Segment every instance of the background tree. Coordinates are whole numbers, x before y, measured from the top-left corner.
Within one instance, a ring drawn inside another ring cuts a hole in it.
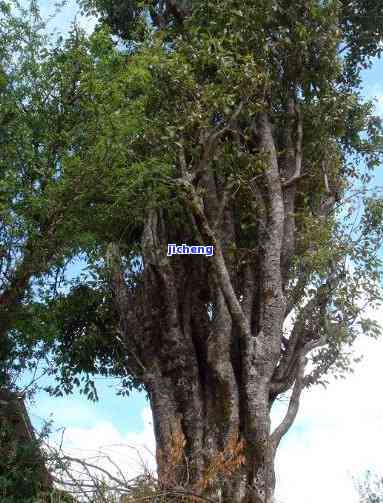
[[[220,488],[223,502],[271,503],[275,486],[274,461],[279,443],[294,422],[302,389],[325,380],[327,372],[343,373],[350,365],[349,347],[360,332],[376,335],[377,327],[363,317],[363,307],[381,298],[379,286],[382,202],[364,189],[378,160],[374,145],[380,142],[380,122],[373,114],[372,104],[362,102],[359,90],[361,69],[380,53],[382,26],[374,8],[365,2],[258,2],[215,1],[169,2],[83,2],[85,8],[96,9],[114,32],[126,39],[126,50],[117,49],[103,28],[83,44],[79,84],[81,109],[88,121],[73,133],[74,154],[61,162],[74,198],[84,202],[80,220],[98,244],[88,252],[97,272],[94,281],[82,281],[66,296],[49,303],[49,312],[41,318],[42,327],[52,324],[58,335],[53,343],[64,389],[70,390],[80,371],[112,373],[124,376],[129,386],[143,386],[148,394],[153,412],[159,474],[162,485],[189,483],[193,489],[214,497]],[[167,256],[167,243],[214,244],[214,257]],[[209,474],[227,448],[239,455],[236,471],[211,481]],[[272,432],[269,413],[279,397],[291,389],[286,415]]]
[[[21,9],[17,2],[0,1],[0,370],[1,466],[0,497],[5,501],[31,501],[48,485],[46,469],[39,469],[43,462],[38,442],[33,434],[22,396],[18,392],[18,378],[25,369],[36,370],[40,360],[47,358],[46,349],[32,328],[34,324],[31,306],[38,293],[40,280],[44,277],[45,291],[55,292],[61,279],[61,270],[65,261],[73,252],[73,212],[74,204],[66,190],[61,169],[62,158],[73,156],[75,148],[70,141],[70,130],[80,127],[81,113],[76,104],[76,85],[79,69],[59,58],[55,49],[44,34],[44,25],[33,2],[27,9]],[[31,329],[30,337],[20,338],[20,332],[25,325]]]
[[[16,327],[31,322],[28,311],[28,304],[38,293],[38,279],[49,273],[44,279],[44,284],[54,291],[61,277],[59,273],[64,259],[73,255],[74,202],[70,200],[70,194],[62,172],[62,163],[64,158],[73,156],[77,148],[71,142],[71,131],[79,127],[82,116],[77,104],[76,86],[80,70],[72,63],[60,58],[58,49],[51,45],[43,33],[44,25],[32,3],[31,9],[18,12],[13,2],[1,2],[2,51],[1,56],[2,80],[1,84],[0,179],[0,291],[1,386],[9,380],[7,360],[12,367],[18,357],[11,352],[18,349]],[[73,34],[75,39],[81,35]]]

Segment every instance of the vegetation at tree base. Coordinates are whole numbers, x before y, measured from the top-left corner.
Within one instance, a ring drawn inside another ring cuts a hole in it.
[[[41,479],[36,469],[38,466],[36,462],[35,456],[39,446],[30,441],[21,442],[17,440],[14,430],[9,427],[5,428],[2,424],[1,433],[0,489],[0,499],[1,503],[18,503],[22,501],[30,503],[35,502],[36,498],[43,490]]]
[[[381,299],[379,249],[382,239],[383,200],[369,186],[373,170],[380,161],[376,146],[382,143],[381,120],[374,115],[373,105],[360,97],[360,74],[382,50],[381,1],[268,1],[82,0],[84,12],[98,14],[101,23],[90,37],[75,27],[67,39],[51,46],[39,33],[37,16],[32,27],[13,15],[7,2],[2,2],[1,88],[0,173],[0,321],[2,385],[10,387],[13,372],[35,364],[37,359],[52,356],[57,384],[53,394],[70,393],[77,384],[89,398],[97,398],[93,375],[121,376],[126,392],[134,388],[145,389],[153,411],[160,490],[181,488],[208,500],[229,503],[272,503],[275,489],[274,459],[280,442],[294,422],[303,389],[326,381],[328,374],[343,376],[352,366],[351,346],[358,334],[378,335],[378,327],[364,312]],[[167,243],[214,245],[215,256],[167,256]],[[65,264],[80,253],[90,273],[63,287]],[[279,398],[289,391],[289,402],[283,421],[271,432],[270,411]]]

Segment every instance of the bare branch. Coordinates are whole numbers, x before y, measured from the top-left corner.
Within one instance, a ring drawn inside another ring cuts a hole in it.
[[[233,126],[235,122],[238,118],[243,109],[244,106],[247,100],[246,99],[242,99],[232,115],[229,119],[227,123],[224,127],[213,132],[209,135],[207,140],[210,145],[211,147],[217,139],[218,139]]]
[[[235,185],[235,181],[233,178],[229,178],[227,181],[223,191],[223,194],[219,205],[217,214],[216,219],[213,226],[213,230],[216,231],[218,228],[221,222],[223,215],[225,209],[228,203],[230,197],[232,193],[232,190]]]
[[[299,363],[297,368],[297,372],[294,387],[290,399],[287,411],[285,416],[281,422],[275,429],[271,436],[271,443],[274,449],[277,448],[282,438],[287,432],[293,424],[299,408],[299,403],[301,392],[303,388],[304,372],[306,364],[306,359],[304,356],[303,351],[299,359]]]
[[[291,178],[281,183],[283,188],[287,188],[290,187],[303,178],[307,176],[307,173],[299,174],[299,175],[295,173]]]
[[[306,355],[315,349],[316,349],[325,345],[326,345],[327,341],[327,337],[323,336],[318,339],[312,340],[305,344],[302,351],[304,355]]]
[[[289,187],[294,184],[301,179],[307,174],[301,174],[302,168],[302,152],[303,130],[303,125],[302,114],[299,105],[295,105],[295,110],[297,117],[297,136],[295,150],[295,171],[293,175],[287,180],[282,183],[282,187],[285,188]]]
[[[179,154],[179,160],[181,171],[181,176],[184,177],[187,175],[188,169],[188,168],[185,155],[185,151],[184,147],[181,143],[177,143],[177,147],[178,146],[180,151]]]
[[[90,467],[91,468],[100,472],[107,476],[110,480],[114,482],[120,486],[126,486],[126,482],[119,479],[113,475],[106,469],[98,465],[96,465],[86,460],[74,457],[67,455],[63,455],[61,459],[68,461],[72,463],[77,463],[89,472]]]

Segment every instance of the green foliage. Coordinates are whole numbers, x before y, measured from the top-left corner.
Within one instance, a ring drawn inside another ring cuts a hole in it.
[[[99,1],[90,1],[80,2],[80,5],[85,8],[88,13],[99,16],[101,15],[101,21],[107,23],[115,33],[124,38],[128,38],[134,33],[139,39],[143,37],[146,30],[146,25],[142,21],[142,15],[144,11],[142,4],[142,2],[133,0],[118,2],[112,4],[106,0],[101,0]]]
[[[319,381],[335,358],[338,372],[350,367],[346,348],[354,341],[360,327],[376,337],[377,325],[360,317],[361,303],[379,300],[381,226],[383,214],[379,197],[366,198],[364,215],[357,217],[358,234],[351,206],[341,207],[356,184],[364,186],[380,159],[374,148],[381,140],[381,124],[370,103],[362,100],[359,90],[361,68],[380,52],[381,24],[370,2],[310,1],[249,1],[244,4],[235,0],[176,2],[173,10],[169,8],[171,2],[91,0],[82,2],[85,11],[101,14],[99,27],[89,38],[75,27],[67,40],[51,48],[36,36],[11,69],[12,44],[21,40],[19,24],[5,49],[0,85],[4,114],[0,137],[0,191],[1,243],[14,265],[21,256],[27,256],[35,275],[40,277],[78,251],[84,252],[98,279],[95,283],[75,284],[68,293],[48,294],[45,305],[32,302],[19,308],[21,322],[14,323],[9,344],[29,351],[38,340],[42,351],[55,353],[59,384],[53,393],[70,392],[81,381],[76,374],[86,373],[83,383],[86,394],[96,398],[90,374],[117,375],[126,379],[129,387],[140,384],[124,372],[122,342],[115,343],[118,330],[106,279],[97,267],[103,262],[108,242],[118,242],[125,257],[140,256],[142,230],[149,208],[161,209],[170,224],[173,238],[197,238],[174,182],[182,170],[181,153],[187,169],[198,165],[203,158],[218,179],[231,179],[234,187],[231,203],[235,209],[236,242],[231,249],[239,271],[254,246],[260,208],[253,205],[254,179],[264,174],[266,159],[255,146],[257,131],[253,120],[260,111],[270,109],[276,141],[282,140],[286,127],[286,102],[294,87],[303,119],[303,153],[306,175],[299,181],[296,214],[297,242],[287,288],[292,291],[303,276],[310,286],[304,293],[309,299],[335,271],[345,270],[331,297],[328,347],[315,355]],[[320,215],[321,204],[330,190],[339,204],[324,223]],[[227,128],[206,153],[206,139],[209,134]],[[124,50],[112,40],[112,32],[123,37],[129,48]],[[238,137],[229,126],[234,114],[241,133]],[[136,270],[128,260],[127,269],[133,276]],[[33,241],[32,253],[25,245]]]
[[[382,52],[382,48],[380,41],[383,35],[383,26],[381,14],[383,7],[383,3],[379,1],[363,0],[352,0],[354,1],[341,0],[341,26],[345,37],[344,41],[345,45],[343,49],[347,51],[347,62],[352,65],[359,64],[367,67],[370,62],[372,57],[380,56]]]
[[[41,444],[41,440],[22,440],[18,439],[16,434],[10,423],[5,423],[1,420],[0,437],[0,503],[35,503],[46,489],[44,478],[45,473],[43,468],[40,448]]]
[[[355,231],[355,218],[351,206],[341,207],[356,183],[365,184],[380,158],[373,147],[381,140],[381,123],[373,114],[372,103],[362,101],[359,91],[360,69],[379,53],[381,34],[379,20],[368,2],[323,2],[249,1],[245,6],[234,0],[193,2],[192,9],[178,2],[179,12],[188,12],[177,23],[169,9],[163,30],[154,22],[161,13],[157,2],[118,2],[103,0],[83,3],[84,9],[101,15],[101,24],[89,38],[75,28],[66,42],[47,52],[33,75],[39,74],[38,89],[47,89],[45,104],[36,96],[29,130],[22,129],[23,150],[38,168],[33,175],[34,190],[29,191],[7,171],[9,219],[16,209],[36,234],[42,215],[60,214],[58,233],[71,249],[87,251],[90,263],[102,261],[108,242],[119,242],[125,256],[140,255],[141,234],[148,208],[161,208],[174,224],[174,236],[196,236],[173,184],[179,173],[180,152],[184,152],[186,165],[195,166],[204,155],[204,139],[212,129],[227,125],[241,102],[246,103],[236,120],[241,124],[241,138],[235,138],[230,130],[217,142],[208,162],[215,175],[233,179],[237,242],[232,251],[241,269],[243,250],[252,249],[258,223],[254,215],[259,209],[252,206],[253,179],[262,175],[266,161],[254,147],[254,116],[272,103],[273,125],[276,138],[282,138],[286,127],[286,101],[292,85],[297,88],[304,130],[303,157],[308,175],[299,182],[296,220],[298,245],[290,274],[290,289],[304,275],[311,286],[305,293],[309,297],[334,271],[354,267],[353,273],[346,273],[334,292],[330,315],[334,323],[328,327],[332,342],[313,359],[321,375],[327,372],[329,363],[336,358],[335,372],[342,372],[351,365],[347,349],[361,328],[376,337],[377,325],[360,317],[361,304],[379,299],[381,226],[382,218],[380,198],[365,199],[365,214],[357,218],[360,234]],[[77,372],[124,375],[120,364],[123,347],[114,343],[116,332],[107,285],[103,279],[95,285],[74,286],[68,295],[48,302],[48,317],[37,304],[32,309],[44,318],[45,341],[57,354],[56,366],[62,370],[56,393],[71,391],[73,384],[79,384]],[[325,223],[317,214],[329,187],[340,204]],[[59,145],[60,156],[53,168],[47,155],[52,145]],[[121,35],[130,48],[124,51],[112,41],[111,32]],[[51,169],[42,193],[39,180],[44,169]],[[33,137],[38,131],[38,151],[29,152]],[[15,194],[23,194],[15,208],[10,202]],[[89,378],[85,378],[90,396],[95,396]],[[341,318],[345,323],[335,330],[335,321]],[[323,175],[324,163],[327,175],[327,188]]]

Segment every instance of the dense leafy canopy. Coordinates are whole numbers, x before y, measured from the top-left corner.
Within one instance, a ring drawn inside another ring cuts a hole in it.
[[[289,272],[289,288],[292,292],[303,275],[312,292],[330,275],[345,267],[343,278],[338,280],[332,306],[334,321],[341,315],[344,327],[335,329],[333,343],[315,357],[321,375],[337,353],[340,370],[348,365],[340,348],[343,342],[353,340],[362,322],[364,328],[376,332],[376,326],[360,319],[360,307],[365,297],[371,300],[378,297],[379,261],[377,251],[381,241],[380,204],[375,197],[367,197],[364,217],[360,216],[346,197],[357,194],[363,199],[363,186],[369,179],[369,173],[380,161],[373,145],[380,142],[380,120],[373,115],[372,104],[362,100],[358,89],[360,69],[379,52],[378,37],[380,21],[371,15],[363,22],[365,36],[359,39],[355,34],[360,6],[333,2],[314,2],[293,5],[280,2],[248,2],[242,10],[235,2],[193,2],[193,10],[179,5],[183,25],[170,23],[164,32],[162,25],[149,22],[144,39],[124,24],[133,20],[148,24],[147,13],[158,11],[159,5],[149,2],[95,3],[89,6],[101,11],[101,19],[130,44],[128,52],[111,42],[107,29],[100,27],[89,40],[81,39],[81,48],[74,51],[75,37],[62,50],[62,58],[75,59],[82,72],[77,89],[82,115],[81,130],[75,131],[77,151],[63,163],[63,172],[68,174],[67,183],[77,182],[72,189],[82,208],[80,225],[94,233],[99,246],[92,256],[96,260],[102,258],[109,242],[118,241],[127,258],[139,255],[143,225],[148,208],[164,208],[177,227],[174,235],[181,241],[198,235],[186,228],[188,220],[173,181],[177,177],[180,151],[184,152],[186,166],[196,166],[203,157],[209,132],[227,128],[211,147],[211,165],[217,175],[232,179],[235,195],[237,241],[233,251],[239,268],[245,252],[256,245],[258,223],[251,203],[252,180],[262,175],[263,158],[256,146],[254,116],[263,109],[272,106],[274,133],[282,145],[284,141],[288,97],[295,94],[303,120],[304,141],[302,154],[305,174],[299,181],[296,223],[298,233],[295,258]],[[78,347],[92,339],[94,321],[87,314],[90,306],[86,301],[82,318],[85,339],[76,338]],[[336,205],[324,222],[322,214],[330,193]],[[229,128],[234,116],[240,127],[239,137]],[[77,332],[65,329],[63,337],[74,338]],[[71,369],[81,368],[81,356],[77,365],[69,358]],[[203,167],[196,167],[195,178],[202,176]],[[106,281],[102,298],[107,299],[109,290]],[[351,39],[353,46],[339,56]],[[347,264],[352,264],[353,274],[346,273]],[[78,295],[78,287],[73,289],[73,303]],[[60,360],[69,353],[62,350]],[[88,362],[82,369],[90,370]]]

